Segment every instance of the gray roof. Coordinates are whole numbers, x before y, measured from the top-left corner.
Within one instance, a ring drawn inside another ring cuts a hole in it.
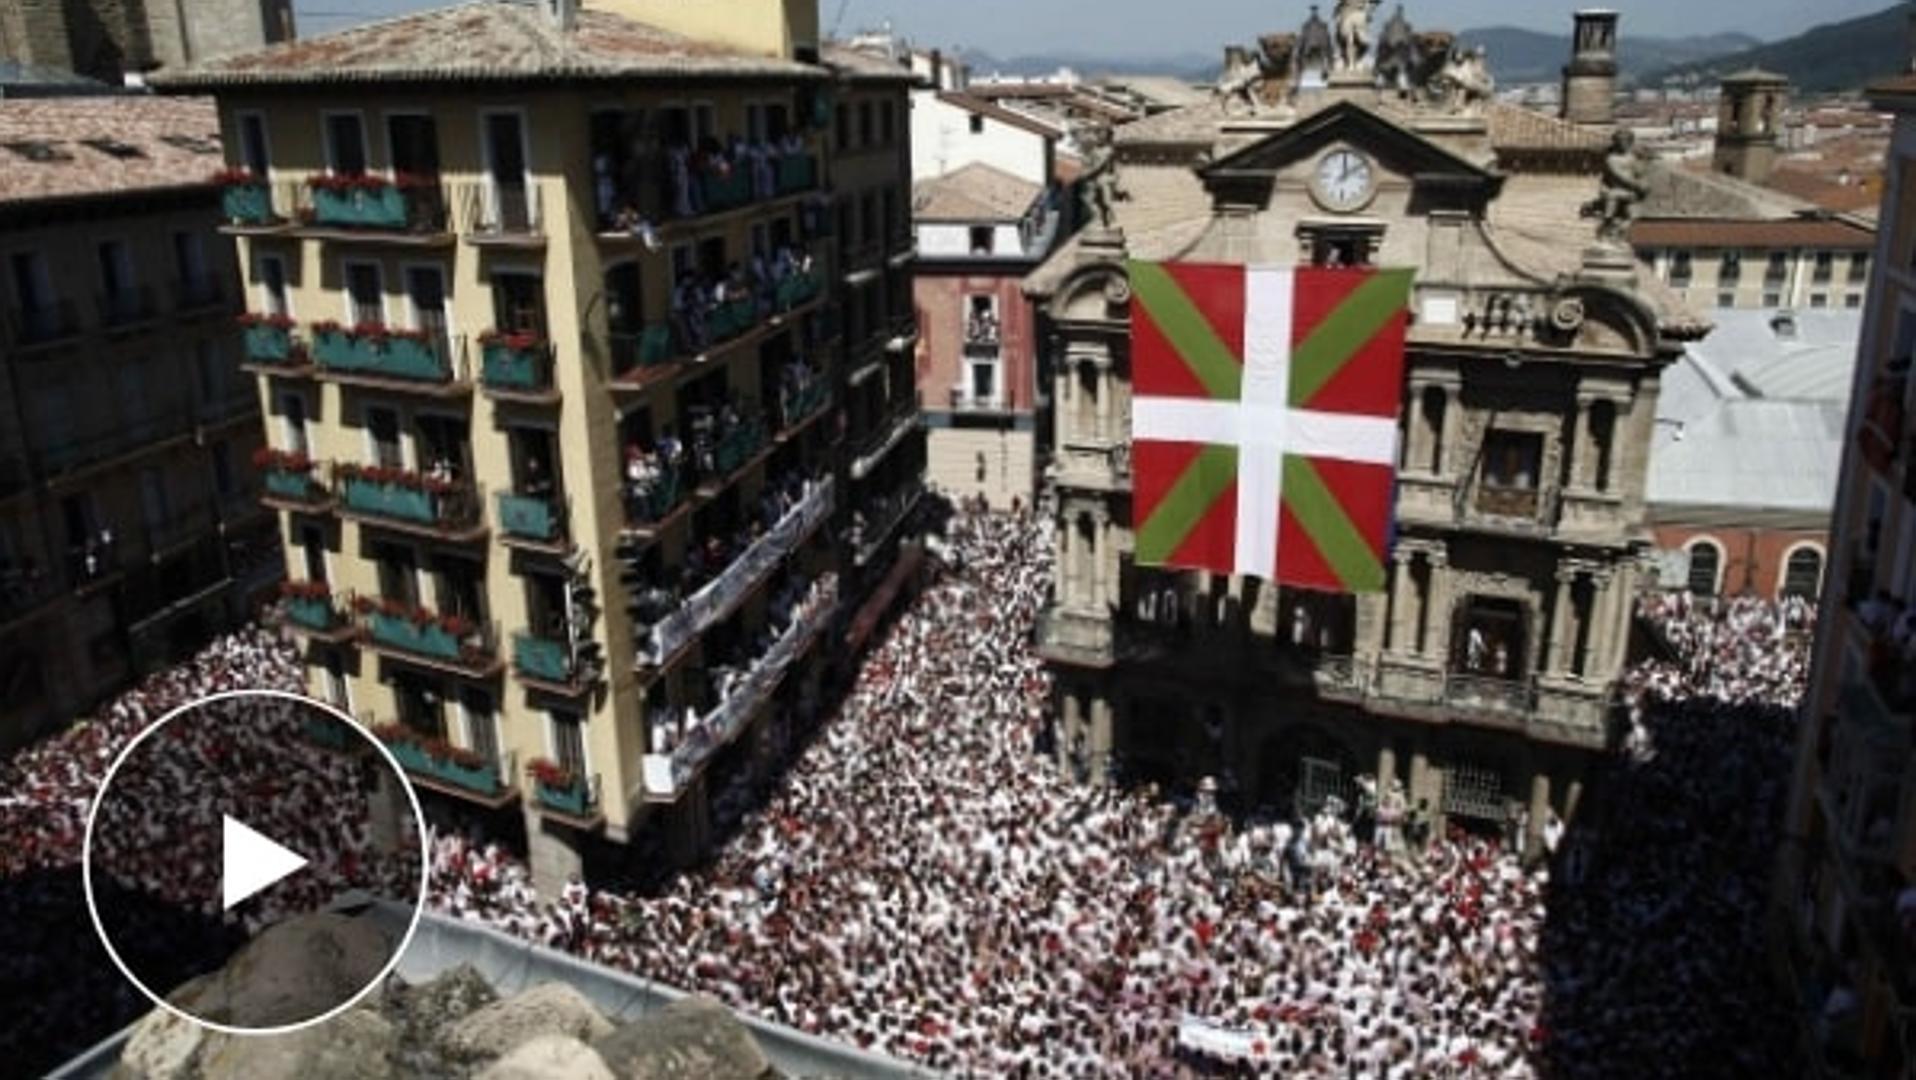
[[[829,74],[820,66],[758,55],[676,34],[604,11],[580,10],[573,30],[562,30],[533,4],[501,0],[475,1],[374,22],[335,33],[278,44],[261,50],[210,58],[181,68],[163,70],[148,79],[152,85],[171,90],[202,90],[227,86],[442,81],[586,80],[652,77],[808,78]]]
[[[1861,321],[1860,310],[1820,310],[1796,313],[1794,335],[1778,334],[1775,311],[1738,309],[1715,311],[1716,329],[1702,340],[1687,343],[1684,355],[1662,378],[1646,493],[1652,517],[1670,521],[1690,510],[1784,513],[1820,517],[1830,513],[1836,492]]]

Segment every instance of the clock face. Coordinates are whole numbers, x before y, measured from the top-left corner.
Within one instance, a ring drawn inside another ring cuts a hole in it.
[[[1330,209],[1344,211],[1354,210],[1363,206],[1371,197],[1375,182],[1375,173],[1370,161],[1360,153],[1349,149],[1337,149],[1326,154],[1319,161],[1316,168],[1314,186],[1321,201]]]

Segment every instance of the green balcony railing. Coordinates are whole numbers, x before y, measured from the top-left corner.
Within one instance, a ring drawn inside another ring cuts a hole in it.
[[[759,421],[753,420],[738,425],[721,437],[713,452],[713,462],[721,479],[739,469],[766,445],[766,436],[763,426]]]
[[[229,185],[222,192],[222,214],[230,222],[248,225],[264,225],[275,221],[270,192],[266,184],[260,183]]]
[[[542,781],[534,782],[536,797],[541,804],[549,808],[574,817],[583,818],[594,808],[595,800],[592,795],[591,786],[584,777],[574,777],[566,787],[560,788],[550,787]]]
[[[460,641],[435,622],[417,623],[410,619],[381,612],[374,612],[368,616],[368,626],[373,640],[379,644],[420,655],[455,661],[461,658]]]
[[[548,497],[518,495],[508,492],[501,492],[496,495],[501,531],[508,536],[538,541],[555,541],[561,535],[561,519],[554,501]]]
[[[684,499],[686,492],[679,473],[675,470],[666,469],[658,482],[645,493],[628,493],[627,502],[628,524],[633,527],[642,528],[658,522],[671,514]]]
[[[524,633],[514,636],[514,663],[522,675],[553,683],[569,683],[573,677],[566,643]]]
[[[816,184],[816,159],[810,154],[786,154],[780,158],[777,164],[777,189],[780,196],[810,190]]]
[[[312,190],[313,221],[318,225],[384,229],[404,229],[408,222],[408,194],[392,184],[369,188],[358,187],[341,190],[318,188]]]
[[[717,172],[707,172],[700,175],[699,183],[704,202],[704,212],[709,213],[721,212],[749,204],[753,198],[752,186],[748,170],[743,168],[734,168],[722,174]]]
[[[815,377],[797,390],[782,392],[781,397],[781,409],[784,425],[789,428],[809,418],[818,412],[829,403],[831,395],[830,384],[822,377]]]
[[[359,477],[347,477],[341,485],[346,509],[362,513],[431,525],[440,523],[436,497],[431,492],[402,484],[378,482]]]
[[[263,485],[268,494],[284,499],[303,502],[315,501],[324,493],[309,473],[278,469],[270,469],[263,474]]]
[[[341,329],[315,330],[312,341],[313,358],[323,370],[427,382],[448,382],[452,377],[452,368],[445,347],[431,340],[410,336],[389,336],[363,335]]]
[[[394,740],[386,744],[394,757],[407,771],[453,786],[487,796],[496,795],[501,789],[498,766],[490,763],[475,767],[469,767],[448,759],[435,757],[419,744],[402,740]]]
[[[325,632],[333,630],[341,624],[341,616],[330,600],[325,598],[293,597],[286,600],[286,613],[289,620],[308,629]]]
[[[285,327],[261,323],[245,327],[243,334],[243,345],[248,361],[265,364],[283,364],[288,362],[292,355],[292,340],[290,330]]]
[[[488,388],[511,391],[534,392],[550,390],[553,384],[549,352],[542,346],[515,348],[503,341],[490,341],[482,346],[482,380]]]
[[[655,324],[646,328],[638,337],[638,360],[640,366],[652,366],[664,363],[672,359],[675,354],[671,329],[668,324]]]
[[[740,336],[750,331],[758,323],[758,313],[756,305],[748,296],[716,305],[708,312],[705,322],[707,340],[712,343],[723,342]]]
[[[815,271],[793,274],[778,282],[775,288],[775,304],[779,312],[788,312],[809,302],[819,294],[821,287],[821,277]]]

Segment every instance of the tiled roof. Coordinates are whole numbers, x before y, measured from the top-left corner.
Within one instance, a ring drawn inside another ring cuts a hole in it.
[[[1792,217],[1815,208],[1812,204],[1782,192],[1710,170],[1706,162],[1694,166],[1663,161],[1651,161],[1649,165],[1647,179],[1649,192],[1639,209],[1639,217],[1646,218],[1772,219]]]
[[[121,95],[0,100],[0,205],[202,186],[224,165],[215,107],[210,99]]]
[[[226,86],[421,81],[496,81],[537,79],[603,79],[653,76],[677,78],[718,77],[817,77],[826,73],[818,66],[748,54],[639,23],[608,12],[582,9],[572,32],[562,31],[534,5],[504,0],[477,1],[362,25],[342,32],[275,45],[262,50],[211,58],[182,68],[161,71],[148,80],[157,87],[193,90]]]
[[[1021,219],[1043,192],[1040,186],[983,163],[971,163],[946,175],[918,182],[913,187],[913,216],[917,221],[1006,221]]]
[[[1873,210],[1880,204],[1882,191],[1882,179],[1880,173],[1856,176],[1846,184],[1827,175],[1805,169],[1778,167],[1766,180],[1766,186],[1812,203],[1823,209],[1835,212],[1851,212]]]
[[[1639,220],[1633,224],[1630,235],[1632,245],[1641,248],[1700,248],[1723,247],[1756,248],[1808,248],[1867,250],[1875,245],[1875,233],[1840,219],[1804,217],[1778,220],[1720,219],[1691,218]]]
[[[941,92],[937,96],[940,101],[954,106],[1042,136],[1057,137],[1063,132],[1030,117],[969,94],[954,92]]]
[[[828,42],[820,51],[820,60],[843,76],[856,81],[874,80],[915,82],[923,80],[904,65],[864,50]]]
[[[1500,150],[1547,151],[1601,151],[1609,145],[1610,135],[1607,129],[1574,124],[1529,108],[1493,101],[1486,106],[1484,112],[1491,144]]]

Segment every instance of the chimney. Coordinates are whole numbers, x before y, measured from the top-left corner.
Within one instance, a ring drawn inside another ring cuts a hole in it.
[[[1573,48],[1571,60],[1563,69],[1561,104],[1563,120],[1582,125],[1608,125],[1614,123],[1614,104],[1617,80],[1616,37],[1619,15],[1614,10],[1586,9],[1574,13]]]
[[[940,49],[934,47],[930,53],[930,79],[933,89],[941,91],[947,89],[944,82],[942,53]]]
[[[1789,89],[1789,81],[1781,75],[1753,68],[1724,77],[1720,85],[1718,126],[1714,142],[1713,165],[1716,171],[1759,185],[1766,181],[1777,159],[1782,108]]]
[[[569,32],[576,27],[579,0],[544,0],[547,16],[559,30]]]

